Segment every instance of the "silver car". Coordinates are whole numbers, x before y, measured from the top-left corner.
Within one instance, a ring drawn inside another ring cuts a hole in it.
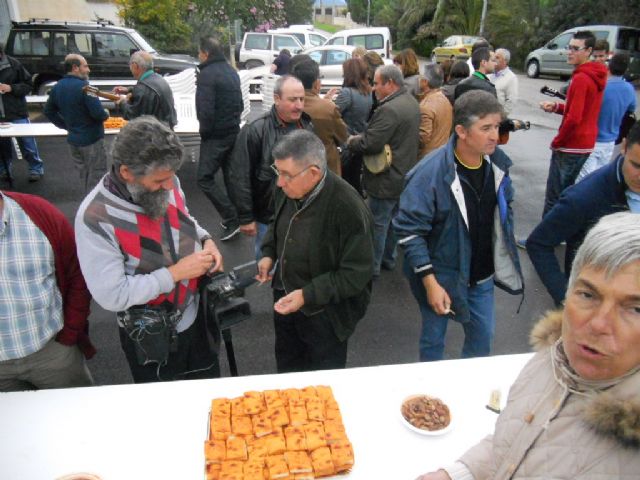
[[[579,31],[589,30],[599,39],[604,39],[608,41],[610,46],[610,54],[625,53],[630,56],[630,65],[626,77],[630,79],[634,79],[640,77],[640,29],[634,28],[609,25],[595,25],[589,26],[575,27],[564,32],[555,37],[544,46],[529,53],[525,61],[526,74],[531,78],[536,78],[541,74],[551,74],[569,78],[575,66],[567,64],[567,52],[566,48],[574,34]]]
[[[342,66],[344,62],[352,57],[352,52],[357,47],[349,45],[324,45],[305,50],[303,53],[308,55],[319,64],[321,84],[323,93],[331,87],[340,87],[343,83],[343,71]]]

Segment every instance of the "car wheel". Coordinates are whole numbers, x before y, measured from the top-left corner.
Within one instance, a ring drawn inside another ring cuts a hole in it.
[[[526,73],[529,78],[536,78],[539,76],[540,72],[539,64],[537,60],[531,60],[527,65]]]
[[[260,67],[264,65],[261,61],[257,60],[250,60],[245,63],[245,65],[246,69],[250,69]]]

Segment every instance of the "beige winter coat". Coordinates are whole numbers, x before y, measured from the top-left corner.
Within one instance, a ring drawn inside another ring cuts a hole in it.
[[[538,352],[524,368],[511,388],[506,408],[498,418],[494,435],[489,436],[465,453],[460,461],[468,467],[476,480],[491,479],[598,479],[640,479],[640,373],[635,374],[603,393],[590,397],[570,393],[555,380],[551,363],[550,347],[560,336],[562,313],[554,312],[541,320],[532,332],[531,339]]]

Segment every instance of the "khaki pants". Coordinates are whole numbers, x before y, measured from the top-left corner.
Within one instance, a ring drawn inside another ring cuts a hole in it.
[[[16,391],[36,389],[61,388],[89,386],[93,385],[93,380],[86,364],[84,357],[77,346],[65,346],[51,339],[42,349],[28,356],[18,359],[0,361],[0,391]]]

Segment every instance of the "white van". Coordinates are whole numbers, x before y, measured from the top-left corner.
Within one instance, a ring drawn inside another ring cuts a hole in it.
[[[308,29],[306,25],[295,25],[288,27],[269,30],[268,33],[275,33],[291,35],[298,39],[299,42],[307,49],[318,46],[324,45],[329,36],[324,32],[314,30],[312,26]]]
[[[392,47],[390,31],[387,27],[368,27],[370,28],[349,29],[336,32],[324,45],[350,45],[362,47],[369,51],[374,51],[379,54],[382,58],[391,59],[391,53]]]
[[[271,33],[247,32],[244,36],[243,41],[238,50],[238,55],[237,59],[241,65],[248,69],[259,67],[265,65],[271,65],[282,49],[287,48],[293,56],[302,51],[304,47],[297,38],[289,34]]]

